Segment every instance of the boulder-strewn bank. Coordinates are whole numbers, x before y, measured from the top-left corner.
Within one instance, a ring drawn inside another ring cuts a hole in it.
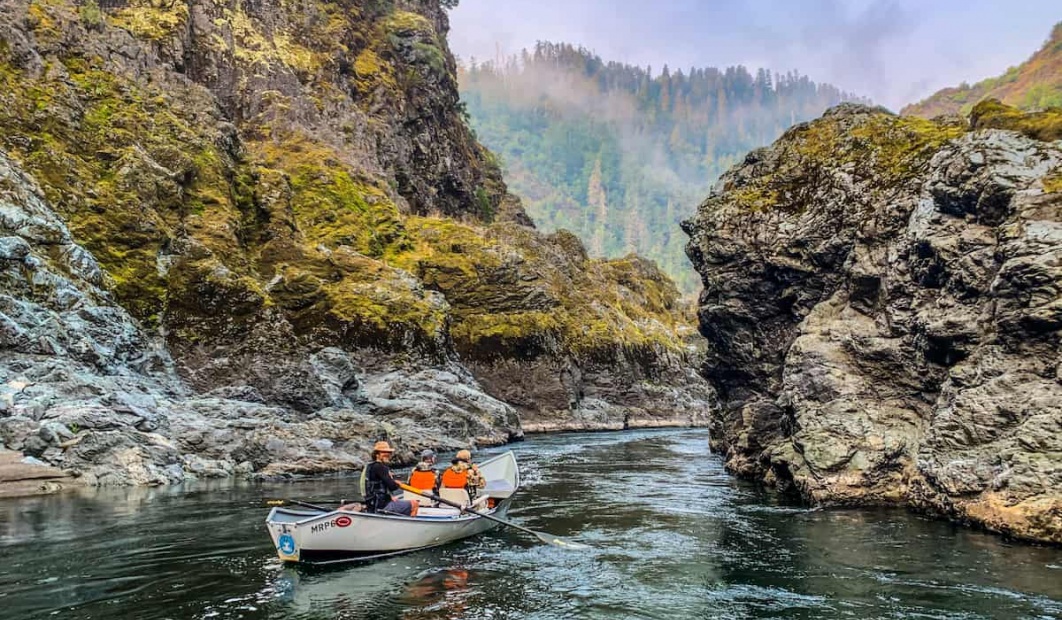
[[[705,283],[699,302],[700,329],[710,345],[703,373],[719,392],[722,408],[712,435],[732,471],[798,492],[812,502],[827,504],[907,504],[1022,538],[1062,543],[1062,165],[1062,111],[1025,115],[991,101],[978,106],[969,122],[898,117],[879,109],[841,105],[814,122],[794,127],[771,147],[755,151],[724,177],[684,228],[691,238],[687,251]]]
[[[568,233],[539,234],[505,186],[493,157],[477,143],[463,120],[447,39],[448,19],[438,0],[266,2],[227,0],[129,1],[0,0],[0,447],[18,450],[98,484],[165,483],[203,476],[299,474],[356,468],[373,440],[386,437],[398,443],[403,460],[427,445],[445,449],[510,441],[522,436],[521,415],[541,428],[697,423],[714,403],[714,391],[694,372],[676,288],[654,265],[636,257],[611,261],[590,259],[579,241]]]

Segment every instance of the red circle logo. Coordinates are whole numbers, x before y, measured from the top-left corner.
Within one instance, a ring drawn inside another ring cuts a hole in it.
[[[351,518],[347,516],[340,516],[335,519],[335,525],[338,527],[342,527],[344,528],[350,526],[352,522]]]

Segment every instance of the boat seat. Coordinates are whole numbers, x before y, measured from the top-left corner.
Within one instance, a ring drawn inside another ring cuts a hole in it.
[[[421,508],[418,513],[417,518],[432,519],[443,519],[447,518],[451,519],[460,517],[462,513],[456,509],[448,507],[440,507],[436,508]]]
[[[471,503],[471,499],[467,490],[460,488],[446,488],[444,487],[440,489],[439,496],[443,499],[456,503],[466,507]]]
[[[402,499],[408,501],[417,501],[422,507],[427,506],[434,506],[435,502],[420,495],[415,494],[408,491],[404,491]],[[424,493],[432,493],[432,490],[428,490]]]

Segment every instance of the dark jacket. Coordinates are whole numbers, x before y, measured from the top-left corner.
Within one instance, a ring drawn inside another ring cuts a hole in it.
[[[392,500],[392,494],[400,489],[398,482],[394,480],[387,465],[381,462],[375,461],[365,466],[362,477],[364,481],[363,493],[366,509],[370,512],[377,512],[383,510]]]

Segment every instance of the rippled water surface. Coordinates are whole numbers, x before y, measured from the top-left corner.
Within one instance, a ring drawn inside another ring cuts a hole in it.
[[[284,496],[323,500],[352,495],[353,480],[330,480],[274,485],[191,485],[181,489],[87,491],[80,495],[0,502],[0,618],[236,618],[303,619],[344,618],[417,619],[442,618],[1062,618],[1062,550],[1017,544],[898,511],[806,511],[726,475],[717,459],[707,455],[704,431],[648,431],[637,433],[541,436],[515,447],[526,482],[510,516],[519,523],[593,544],[591,551],[573,552],[543,546],[515,531],[495,531],[480,538],[372,564],[325,569],[291,569],[278,563],[264,528],[263,498]]]

